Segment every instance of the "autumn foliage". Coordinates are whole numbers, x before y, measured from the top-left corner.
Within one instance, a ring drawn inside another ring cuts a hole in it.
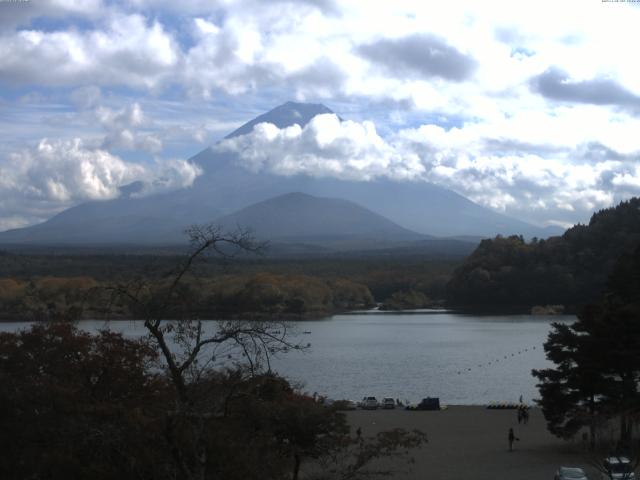
[[[156,352],[146,340],[133,341],[113,332],[86,333],[67,323],[44,323],[19,332],[0,334],[0,478],[8,480],[39,479],[156,480],[184,478],[181,472],[198,461],[193,455],[193,419],[177,408],[179,401],[175,386],[158,360]],[[371,461],[381,457],[404,458],[406,450],[420,446],[426,439],[420,432],[394,431],[366,440],[353,437],[342,413],[294,390],[287,381],[271,373],[253,374],[241,367],[227,370],[204,369],[187,383],[190,413],[197,415],[206,454],[206,463],[199,478],[231,480],[317,478],[314,473],[323,472],[323,478],[366,478]]]

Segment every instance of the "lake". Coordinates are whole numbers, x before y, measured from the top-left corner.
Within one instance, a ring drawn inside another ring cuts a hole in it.
[[[272,360],[273,369],[302,386],[309,393],[315,392],[334,398],[360,399],[364,396],[390,397],[416,402],[425,396],[439,397],[444,404],[484,404],[496,401],[518,401],[520,394],[527,403],[538,396],[530,369],[549,366],[542,347],[553,321],[570,322],[576,319],[572,316],[540,316],[522,315],[482,316],[441,312],[382,312],[373,311],[336,315],[327,319],[300,322],[296,325],[301,343],[312,343],[306,351],[292,351]],[[110,328],[134,338],[145,333],[141,322],[119,321],[109,323]],[[103,321],[81,321],[78,326],[89,331],[104,327]],[[24,323],[0,323],[0,330],[8,331],[23,327]]]

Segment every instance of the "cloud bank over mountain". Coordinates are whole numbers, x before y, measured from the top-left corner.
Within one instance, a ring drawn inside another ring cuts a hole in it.
[[[11,214],[17,212],[37,218],[50,216],[64,206],[68,207],[83,201],[112,199],[120,196],[120,187],[135,181],[142,181],[142,188],[138,195],[148,195],[190,186],[202,170],[197,166],[182,160],[163,160],[151,165],[127,162],[103,149],[88,148],[80,139],[66,141],[43,139],[36,147],[11,154],[8,161],[0,165],[0,214],[5,213],[6,217],[0,219],[0,229],[20,227],[25,224],[24,219]]]
[[[378,135],[374,124],[370,122],[341,121],[334,113],[315,116],[304,128],[296,125],[280,129],[273,124],[263,123],[256,125],[251,133],[225,140],[215,147],[218,151],[231,151],[237,154],[240,160],[248,169],[256,172],[264,170],[274,174],[290,176],[300,174],[315,176],[367,181],[377,177],[385,177],[410,180],[418,178],[424,169],[416,155],[401,151]]]
[[[381,138],[372,122],[340,121],[335,114],[317,115],[304,129],[297,125],[281,129],[270,123],[257,124],[251,133],[222,141],[215,150],[234,152],[248,170],[288,176],[303,174],[318,177],[331,177],[365,182],[378,178],[413,181],[427,181],[450,188],[481,204],[488,205],[500,211],[512,211],[525,204],[529,212],[536,210],[547,216],[550,209],[566,213],[558,224],[578,210],[590,211],[614,200],[613,191],[627,190],[630,194],[639,186],[640,172],[633,155],[626,156],[596,143],[568,145],[511,144],[498,136],[494,138],[477,124],[448,130],[436,125],[424,125],[414,129],[403,129],[387,139]],[[553,152],[554,158],[544,159],[549,152]]]
[[[640,147],[640,74],[633,60],[637,53],[633,39],[640,20],[640,9],[628,3],[570,1],[533,3],[463,0],[452,7],[402,0],[371,5],[360,1],[289,1],[227,0],[223,2],[146,0],[121,1],[91,0],[43,0],[36,2],[0,2],[0,168],[5,172],[28,151],[33,165],[49,162],[36,153],[42,141],[62,151],[78,139],[90,156],[120,160],[128,173],[107,175],[105,192],[114,192],[140,168],[150,178],[165,178],[164,162],[185,159],[258,114],[288,100],[323,102],[348,121],[342,126],[326,119],[299,131],[274,131],[264,126],[252,135],[253,147],[245,138],[243,160],[248,165],[290,175],[293,171],[364,179],[378,176],[435,181],[478,202],[540,224],[583,222],[593,210],[640,193],[640,178],[636,164]],[[66,194],[44,195],[37,209],[24,202],[15,188],[0,187],[0,226],[36,222],[86,196],[84,189],[65,184]],[[20,191],[44,191],[46,182],[26,176]],[[186,185],[191,174],[183,172],[184,180],[169,181],[166,185]],[[58,181],[53,174],[47,180],[53,185]],[[79,164],[84,155],[71,155]]]

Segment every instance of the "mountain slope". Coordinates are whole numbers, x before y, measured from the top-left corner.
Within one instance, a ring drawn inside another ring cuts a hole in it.
[[[204,172],[190,188],[143,198],[136,196],[139,186],[135,184],[123,187],[123,193],[119,199],[100,202],[89,202],[66,210],[39,225],[0,233],[0,243],[85,245],[124,244],[153,245],[168,245],[184,242],[183,230],[193,223],[208,223],[253,204],[292,192],[300,192],[319,197],[339,198],[354,202],[413,232],[442,236],[456,236],[460,235],[493,236],[497,233],[544,237],[549,236],[549,232],[482,207],[451,191],[432,184],[420,182],[399,182],[383,179],[366,182],[358,182],[299,175],[288,177],[246,170],[234,154],[209,147],[189,160],[201,166]],[[232,137],[250,132],[257,123],[270,122],[281,128],[297,123],[304,127],[315,115],[332,112],[323,105],[288,102],[252,120],[227,136]]]
[[[234,228],[235,226],[250,227],[257,237],[265,239],[295,241],[331,239],[372,239],[390,241],[410,241],[426,238],[401,227],[382,216],[372,212],[352,202],[340,199],[328,198],[320,198],[297,192],[283,195],[254,204],[217,220],[224,228]]]
[[[195,223],[201,223],[207,218],[211,221],[222,214],[215,206],[202,201],[194,201],[187,189],[182,191],[142,198],[125,196],[109,201],[84,203],[66,210],[43,223],[26,228],[10,230],[0,233],[0,243],[9,244],[72,245],[106,245],[117,244],[168,245],[185,243],[184,229]]]

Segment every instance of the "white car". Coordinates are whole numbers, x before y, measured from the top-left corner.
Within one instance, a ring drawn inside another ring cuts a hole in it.
[[[383,409],[394,409],[395,407],[395,401],[393,398],[387,397],[382,400],[382,404],[381,404]]]
[[[364,397],[361,404],[363,409],[377,409],[379,405],[378,401],[377,401],[376,397],[372,396],[366,396],[368,397]]]
[[[356,402],[352,400],[346,400],[342,402],[345,410],[356,410],[358,406],[357,402]]]

